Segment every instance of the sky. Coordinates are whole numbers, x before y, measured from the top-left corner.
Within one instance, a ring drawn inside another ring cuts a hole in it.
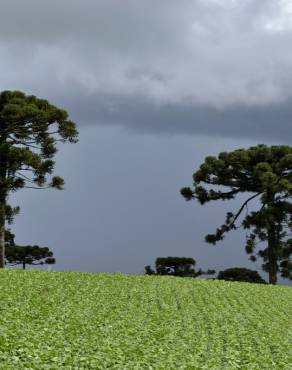
[[[94,0],[8,1],[0,0],[0,53],[1,59],[0,90],[21,90],[47,99],[52,103],[67,110],[79,129],[80,139],[77,144],[60,146],[56,159],[56,173],[65,177],[65,191],[20,191],[10,199],[22,209],[12,228],[18,244],[36,244],[50,246],[58,260],[55,269],[65,270],[143,273],[144,265],[153,264],[156,257],[174,255],[195,257],[198,267],[220,270],[232,266],[261,267],[249,262],[244,250],[244,233],[233,233],[216,246],[206,244],[203,237],[223,222],[226,211],[237,209],[239,202],[209,204],[205,206],[185,201],[179,193],[181,187],[191,185],[192,175],[207,155],[263,143],[272,144],[291,144],[292,90],[292,6],[289,0]]]

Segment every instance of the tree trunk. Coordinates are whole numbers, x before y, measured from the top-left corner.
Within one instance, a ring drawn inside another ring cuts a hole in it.
[[[272,216],[268,223],[268,260],[269,272],[268,270],[269,276],[269,283],[274,285],[277,284],[277,274],[278,270],[277,261],[277,253],[276,251],[278,242],[276,234],[276,228],[275,221]],[[268,204],[272,209],[273,205],[275,196],[274,194],[268,194]]]
[[[5,266],[5,220],[0,220],[0,268],[4,268]],[[3,218],[2,216],[1,218]]]
[[[4,268],[5,266],[5,215],[6,211],[7,191],[6,185],[7,165],[7,155],[6,150],[1,150],[0,167],[0,223],[0,268]],[[0,138],[0,142],[1,148],[6,142],[6,136],[1,136]]]
[[[22,262],[23,268],[24,270],[26,267],[26,262],[24,261]]]
[[[4,268],[5,266],[5,216],[6,200],[6,196],[5,191],[4,191],[0,189],[0,268]]]
[[[6,201],[6,197],[3,190],[2,192],[0,188],[0,268],[4,268],[5,266],[5,215]]]
[[[268,241],[268,254],[269,262],[268,260],[269,268],[269,283],[274,285],[277,284],[277,259],[276,250],[275,252],[276,246],[275,233],[271,232],[273,231],[271,230],[268,231],[269,236]]]
[[[0,268],[4,268],[5,266],[5,219],[7,191],[7,189],[5,189],[6,176],[7,172],[6,170],[7,162],[6,151],[1,150],[0,173]],[[1,147],[5,144],[6,140],[6,135],[1,135],[0,138],[0,143]]]

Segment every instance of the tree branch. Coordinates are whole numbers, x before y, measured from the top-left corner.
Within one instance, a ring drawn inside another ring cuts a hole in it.
[[[22,177],[28,181],[32,183],[34,182],[32,179],[27,176],[23,174],[18,171],[16,171],[16,173],[17,175]]]
[[[23,188],[34,189],[42,190],[50,188],[50,186],[43,187],[39,187],[27,186],[23,186]]]
[[[242,212],[245,206],[247,206],[248,203],[255,198],[261,194],[263,193],[261,192],[260,192],[256,194],[247,199],[242,205],[241,207],[234,217],[233,220],[229,226],[230,227],[232,228],[234,225],[236,221]]]

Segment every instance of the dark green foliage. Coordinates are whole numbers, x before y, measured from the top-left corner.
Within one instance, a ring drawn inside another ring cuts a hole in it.
[[[212,270],[208,270],[208,272],[204,272],[200,269],[199,271],[195,271],[195,266],[196,262],[193,258],[187,257],[158,257],[155,263],[156,271],[152,270],[150,265],[145,266],[145,274],[150,275],[168,275],[184,277],[196,277],[203,274],[213,274],[216,272]]]
[[[32,246],[28,245],[29,246],[12,246],[6,247],[6,263],[13,266],[18,265],[22,265],[24,270],[27,265],[36,265],[53,264],[57,261],[53,257],[53,252],[47,247],[41,247],[36,245]]]
[[[56,145],[58,141],[67,142],[77,142],[77,131],[74,123],[68,119],[68,115],[66,111],[58,108],[50,104],[46,100],[38,98],[34,96],[26,96],[24,93],[16,91],[5,91],[0,94],[0,141],[1,169],[6,169],[7,173],[1,184],[1,188],[7,192],[14,191],[27,186],[48,187],[54,187],[61,189],[64,182],[60,177],[54,177],[49,180],[46,176],[52,174],[54,167],[54,162],[52,159],[57,151]],[[26,170],[33,175],[30,177],[24,174]]]
[[[53,264],[57,261],[53,257],[53,252],[48,249],[50,248],[45,247],[41,247],[36,245],[32,246],[28,245],[29,246],[19,246],[15,245],[14,237],[16,237],[8,228],[5,232],[5,250],[6,248],[5,259],[6,257],[5,263],[12,266],[18,265],[22,265],[23,269],[25,269],[27,264],[32,265],[36,265]]]
[[[7,247],[11,246],[15,246],[15,240],[14,242],[15,234],[14,234],[9,230],[11,229],[6,229],[5,232],[5,246]]]
[[[291,260],[292,250],[292,240],[287,239],[292,229],[292,206],[291,202],[292,188],[292,146],[273,146],[259,145],[248,149],[240,149],[229,153],[225,152],[220,153],[218,157],[207,157],[197,172],[193,174],[194,188],[182,188],[181,193],[187,200],[196,199],[202,204],[212,201],[234,199],[238,193],[247,193],[248,197],[236,213],[228,212],[225,223],[218,228],[215,233],[206,236],[206,241],[213,244],[223,239],[226,233],[241,226],[251,232],[247,235],[246,252],[252,255],[250,259],[254,261],[259,257],[263,259],[262,268],[269,273],[269,282],[275,284],[277,280],[277,273],[286,278],[292,278],[292,264]],[[253,199],[257,199],[260,203],[257,211],[249,211],[248,206]],[[261,242],[265,243],[263,249],[257,250],[258,246]]]
[[[235,267],[233,268],[229,268],[225,270],[219,272],[218,277],[217,277],[219,280],[236,281],[255,283],[265,283],[265,280],[260,277],[259,273],[255,270],[251,270],[247,268],[241,268]]]
[[[150,267],[152,266],[148,265],[146,266],[145,267],[145,274],[148,275],[154,275],[155,273],[155,271]]]
[[[183,257],[165,257],[167,258],[159,257],[161,258],[157,258],[155,263],[156,269],[156,273],[159,275],[163,275],[186,276],[195,276],[196,274],[194,267],[195,267],[196,262],[193,258]]]
[[[18,91],[3,91],[0,95],[0,245],[1,249],[0,258],[0,267],[3,267],[5,258],[4,251],[4,247],[5,221],[9,223],[13,222],[13,217],[19,210],[19,208],[12,208],[7,203],[8,197],[10,193],[23,188],[28,188],[39,189],[50,188],[63,189],[64,181],[60,176],[52,176],[55,164],[53,158],[57,151],[57,142],[65,142],[76,143],[78,134],[75,125],[68,117],[67,112],[52,105],[46,100],[38,98],[34,96],[30,96]]]

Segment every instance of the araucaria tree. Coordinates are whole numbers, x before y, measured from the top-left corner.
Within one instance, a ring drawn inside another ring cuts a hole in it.
[[[53,256],[53,252],[47,247],[42,247],[35,245],[31,246],[31,245],[22,246],[16,245],[14,241],[15,236],[9,229],[5,229],[5,263],[11,266],[22,265],[22,268],[25,269],[27,265],[36,265],[55,264],[56,260]]]
[[[273,146],[260,145],[247,149],[241,149],[230,152],[222,152],[216,157],[207,157],[197,172],[193,174],[194,188],[187,187],[180,190],[186,200],[196,199],[202,204],[212,201],[234,199],[239,193],[246,193],[247,197],[236,212],[227,212],[225,223],[218,228],[215,233],[206,236],[206,241],[213,244],[223,239],[226,233],[239,227],[249,230],[246,243],[246,252],[251,254],[250,260],[256,261],[258,257],[263,259],[263,268],[269,275],[269,283],[277,284],[277,274],[280,273],[282,277],[292,279],[292,241],[289,237],[292,229],[292,146]],[[258,206],[256,210],[249,211],[248,204],[253,201],[259,200],[253,206]],[[261,243],[263,243],[263,248],[259,250]]]
[[[41,247],[37,245],[18,246],[10,246],[6,247],[6,263],[11,266],[22,265],[22,268],[25,269],[27,265],[40,265],[51,264],[49,265],[55,264],[56,260],[53,256],[53,252],[47,247]]]
[[[67,112],[52,105],[46,100],[38,98],[34,96],[30,96],[18,91],[4,91],[0,93],[0,268],[3,268],[5,264],[5,222],[11,223],[15,214],[19,211],[18,207],[12,208],[8,203],[9,194],[23,188],[40,189],[51,188],[62,189],[65,181],[60,177],[52,175],[55,163],[53,158],[57,151],[57,142],[68,142],[73,143],[77,142],[78,133],[74,122],[69,119]]]

